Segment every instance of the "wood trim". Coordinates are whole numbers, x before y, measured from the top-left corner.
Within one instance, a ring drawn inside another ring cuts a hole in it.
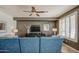
[[[77,10],[78,10],[79,6],[79,5],[74,8],[70,10],[58,17],[59,19],[72,13]]]
[[[54,17],[15,17],[12,19],[17,20],[29,20],[33,21],[34,20],[39,20],[37,21],[42,20],[45,21],[43,20],[51,21],[58,20],[58,18]]]

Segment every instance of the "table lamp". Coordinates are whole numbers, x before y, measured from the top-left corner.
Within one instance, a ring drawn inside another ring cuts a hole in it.
[[[53,34],[56,35],[57,29],[58,28],[54,28],[51,30],[55,33]]]
[[[12,32],[15,34],[15,36],[18,31],[18,29],[14,28],[13,27]]]

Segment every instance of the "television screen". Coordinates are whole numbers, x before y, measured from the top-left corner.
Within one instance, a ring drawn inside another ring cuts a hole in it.
[[[30,28],[30,32],[40,32],[40,26],[38,25],[32,25]]]

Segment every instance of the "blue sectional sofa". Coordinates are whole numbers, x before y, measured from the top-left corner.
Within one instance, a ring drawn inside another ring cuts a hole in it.
[[[0,38],[0,52],[3,53],[19,53],[20,52],[19,41],[18,43],[18,38]]]
[[[61,48],[64,38],[56,37],[25,37],[21,38],[20,37],[16,38],[0,38],[0,53],[57,53],[61,52]]]

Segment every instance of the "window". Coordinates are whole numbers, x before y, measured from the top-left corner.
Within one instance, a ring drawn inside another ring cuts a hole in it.
[[[70,35],[69,28],[70,30],[69,23],[70,25],[69,17],[66,17],[66,22],[65,27],[66,25],[65,29],[66,27],[66,35],[64,36],[69,37]]]
[[[64,19],[60,19],[59,22],[59,33],[64,36],[65,36],[65,20]]]
[[[70,26],[71,31],[70,29],[70,31],[71,35],[70,33],[70,38],[76,39],[75,38],[75,15],[71,15],[73,16],[70,16],[70,22],[71,20]]]
[[[64,37],[65,35],[65,19],[62,19],[61,24],[61,28],[62,32],[61,32]]]
[[[76,25],[77,27],[76,22],[77,19],[76,18],[77,13],[73,13],[67,16],[62,19],[59,20],[59,31],[61,34],[62,35],[66,37],[67,38],[72,41],[77,42],[77,33],[76,35],[77,30]]]
[[[5,22],[0,21],[0,32],[5,32],[6,31],[5,28]]]

